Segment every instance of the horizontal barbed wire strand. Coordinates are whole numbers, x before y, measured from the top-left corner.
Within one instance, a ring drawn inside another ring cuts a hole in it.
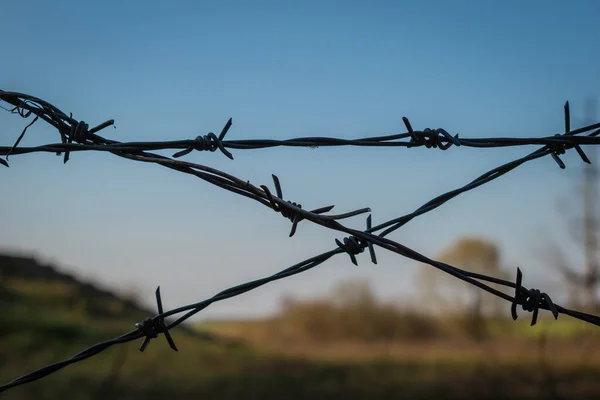
[[[339,223],[329,215],[324,224],[322,220],[312,221],[336,230],[348,233],[363,242],[358,244],[362,249],[372,243],[418,261],[427,263],[493,294],[513,303],[513,318],[516,318],[515,307],[518,303],[534,313],[533,325],[539,308],[552,310],[556,318],[559,312],[598,325],[600,320],[597,316],[570,310],[553,304],[546,294],[526,289],[520,285],[521,273],[518,269],[517,283],[502,280],[462,270],[443,263],[431,260],[413,250],[387,239],[373,235],[370,231],[379,230],[376,226],[363,232],[349,229]],[[334,255],[346,252],[338,243],[339,248],[295,265],[275,275],[240,285],[222,292],[205,301],[182,307],[163,313],[158,290],[157,297],[160,313],[150,320],[156,322],[162,321],[166,317],[188,310],[192,310],[170,325],[165,327],[163,333],[168,337],[168,331],[210,304],[216,301],[235,296],[272,281],[296,274],[311,268],[325,261]],[[0,392],[14,386],[38,379],[67,365],[92,356],[115,344],[138,339],[145,336],[149,339],[157,336],[156,331],[152,337],[138,329],[116,338],[93,346],[64,361],[50,365],[0,387]],[[539,149],[535,157],[528,156],[504,165],[510,168],[501,174],[493,175],[492,171],[481,176],[490,181],[527,161],[549,154],[563,153],[568,144],[562,148],[557,150]],[[515,288],[515,297],[508,296],[474,279],[479,279]],[[157,158],[140,156],[140,161],[156,162],[160,164],[182,163],[188,166],[192,164],[165,158],[161,156]],[[442,204],[450,198],[475,187],[472,183],[462,188],[437,197],[444,200],[437,206]],[[308,213],[295,205],[290,205],[291,209],[303,217],[310,220],[324,217],[317,214]],[[286,204],[282,199],[273,197],[263,185],[265,192],[275,210],[275,205]],[[598,128],[594,125],[570,133],[567,122],[567,133],[572,135]],[[278,180],[273,175],[278,195],[280,191]],[[525,304],[535,296],[535,304]],[[412,213],[415,214],[423,209],[426,205]],[[568,118],[568,104],[565,109]],[[457,193],[448,198],[449,193]],[[595,131],[590,136],[599,134]],[[405,219],[404,224],[414,217],[409,219]],[[584,162],[588,158],[583,155]]]
[[[371,147],[431,147],[438,148],[439,146],[427,146],[428,142],[419,143],[409,142],[387,142],[388,138],[410,137],[410,134],[400,134],[381,137],[375,137],[359,139],[344,139],[324,137],[310,137],[281,140],[269,139],[258,139],[227,141],[222,141],[223,147],[245,150],[270,148],[275,147],[306,147],[310,148],[346,146]],[[196,140],[178,140],[174,141],[138,142],[122,142],[98,145],[92,144],[58,143],[36,146],[22,147],[0,146],[0,155],[24,154],[37,152],[96,151],[152,151],[182,149],[186,149],[195,145]],[[598,140],[594,138],[584,137],[560,137],[549,136],[538,138],[480,138],[460,139],[460,147],[487,148],[512,147],[527,145],[574,145],[597,144]],[[454,144],[451,142],[445,142],[447,138],[441,137],[439,141],[443,144]],[[414,131],[418,135],[427,133],[423,131]],[[597,124],[590,129],[600,128],[600,124]],[[272,145],[265,145],[272,142]]]
[[[23,154],[35,152],[100,151],[126,151],[130,152],[184,149],[174,155],[175,158],[187,154],[200,145],[199,151],[207,150],[212,151],[229,148],[241,150],[260,149],[283,146],[288,147],[323,147],[346,146],[389,147],[433,147],[445,150],[453,145],[480,148],[493,148],[529,145],[570,146],[599,143],[597,139],[589,137],[566,136],[559,134],[552,136],[537,138],[504,138],[500,137],[478,138],[459,138],[458,135],[452,136],[442,128],[413,131],[407,119],[402,118],[409,131],[405,133],[354,139],[346,139],[326,137],[304,137],[280,140],[268,139],[223,140],[233,121],[229,119],[219,137],[211,133],[193,139],[169,141],[139,142],[119,142],[105,139],[98,136],[94,139],[102,139],[100,144],[57,143],[32,147],[0,146],[0,155]],[[20,107],[36,113],[35,109],[26,107],[30,101],[43,102],[39,99],[22,93],[0,91],[0,99],[8,102],[15,107]],[[600,128],[600,123],[583,128],[587,131]],[[112,125],[115,121],[109,120],[100,129],[96,129],[92,134],[107,126]],[[65,119],[66,115],[57,108],[59,117]],[[412,139],[408,142],[394,142],[406,138]],[[55,107],[48,103],[42,102],[45,107]],[[225,155],[232,158],[231,153],[224,151]],[[78,122],[68,117],[67,122]],[[53,124],[58,130],[57,124]]]

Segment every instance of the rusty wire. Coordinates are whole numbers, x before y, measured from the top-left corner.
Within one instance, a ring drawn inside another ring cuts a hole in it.
[[[367,220],[367,229],[363,231],[347,228],[339,220],[371,211],[367,208],[338,215],[322,215],[333,209],[333,205],[306,212],[299,204],[284,200],[279,180],[273,175],[277,197],[264,185],[257,187],[223,172],[198,164],[177,160],[151,153],[145,150],[175,148],[211,150],[220,149],[227,155],[225,147],[244,149],[285,145],[285,141],[245,141],[222,141],[232,123],[230,119],[218,137],[212,133],[191,143],[185,141],[135,144],[121,143],[103,138],[95,133],[115,123],[112,119],[90,130],[85,123],[74,119],[43,100],[20,93],[0,91],[0,99],[14,106],[9,111],[25,118],[36,115],[23,131],[14,146],[0,148],[3,155],[50,151],[64,154],[65,163],[71,151],[94,150],[107,151],[124,158],[157,164],[196,176],[227,190],[253,199],[290,219],[292,223],[291,237],[294,233],[297,225],[303,219],[351,235],[341,241],[336,239],[335,249],[303,261],[273,275],[227,289],[203,301],[163,312],[160,290],[155,291],[159,314],[134,325],[136,329],[118,337],[94,345],[65,360],[46,366],[0,386],[0,392],[41,378],[72,364],[93,356],[114,345],[144,338],[140,351],[144,350],[150,340],[163,333],[173,350],[178,351],[168,331],[215,302],[239,295],[273,281],[291,276],[315,267],[338,254],[348,254],[353,263],[357,264],[356,256],[368,247],[373,263],[377,263],[373,244],[420,262],[428,264],[510,302],[512,318],[517,319],[516,307],[520,305],[525,310],[533,313],[531,325],[536,323],[539,309],[550,310],[556,319],[561,312],[600,327],[600,317],[568,309],[553,303],[548,294],[522,286],[522,272],[517,268],[517,283],[467,271],[431,259],[385,237],[414,218],[438,207],[453,198],[501,176],[524,163],[550,154],[561,168],[566,168],[559,155],[574,147],[584,162],[590,162],[579,146],[586,144],[600,144],[600,123],[570,131],[570,117],[568,101],[565,106],[565,133],[538,139],[458,139],[457,135],[453,137],[442,129],[419,131],[413,130],[408,119],[402,118],[408,131],[404,134],[362,139],[355,141],[327,138],[303,138],[286,141],[296,146],[327,146],[344,145],[373,146],[376,142],[391,146],[390,137],[411,138],[411,142],[403,142],[405,147],[425,146],[447,149],[453,144],[477,147],[498,147],[531,144],[545,144],[541,148],[528,155],[491,170],[464,186],[436,197],[413,212],[373,227],[370,214]],[[18,145],[28,127],[39,119],[46,121],[60,132],[62,143],[31,148],[19,148]],[[479,281],[498,284],[514,289],[514,296],[508,295]],[[164,322],[165,318],[185,313],[169,325]],[[588,132],[584,137],[574,135]],[[382,230],[377,236],[373,233]]]

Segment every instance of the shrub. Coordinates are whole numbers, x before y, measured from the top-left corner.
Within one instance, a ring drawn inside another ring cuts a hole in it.
[[[289,340],[301,340],[323,342],[344,340],[363,341],[388,341],[412,339],[428,339],[438,335],[438,327],[435,320],[410,310],[401,310],[395,305],[378,302],[365,282],[344,282],[335,290],[332,298],[324,298],[315,300],[301,301],[287,299],[284,303],[275,327],[282,339]]]

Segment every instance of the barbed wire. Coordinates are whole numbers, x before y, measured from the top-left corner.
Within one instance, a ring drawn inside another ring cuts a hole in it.
[[[517,283],[467,271],[429,258],[385,237],[414,218],[438,207],[453,198],[501,176],[528,161],[551,155],[561,168],[566,168],[559,155],[574,147],[584,162],[590,162],[579,145],[600,144],[600,123],[574,130],[570,130],[570,115],[568,101],[565,106],[565,133],[538,139],[499,139],[496,146],[479,138],[480,147],[501,147],[509,145],[544,144],[541,148],[528,155],[487,172],[463,187],[443,194],[428,202],[413,212],[373,227],[370,214],[367,220],[367,229],[363,231],[348,228],[337,221],[371,211],[369,207],[338,215],[323,215],[334,207],[329,206],[307,211],[299,204],[284,200],[279,179],[272,175],[277,197],[263,184],[259,188],[224,172],[198,164],[177,160],[147,152],[148,149],[168,149],[176,142],[139,142],[135,145],[105,139],[95,133],[115,123],[112,119],[91,129],[86,123],[73,119],[48,102],[22,93],[0,91],[0,98],[15,108],[8,110],[26,119],[33,114],[34,118],[21,133],[14,146],[0,148],[0,154],[5,155],[50,151],[64,154],[64,162],[68,161],[70,151],[94,150],[107,151],[118,156],[138,161],[155,163],[184,173],[191,174],[227,190],[253,199],[290,219],[292,226],[290,236],[294,235],[298,223],[303,219],[349,235],[341,241],[336,239],[337,248],[291,266],[276,274],[227,289],[206,300],[163,312],[159,288],[156,292],[158,314],[135,325],[136,329],[118,337],[94,345],[65,360],[41,368],[1,386],[0,391],[40,379],[65,367],[93,356],[114,345],[144,338],[140,351],[144,350],[150,340],[164,334],[172,350],[178,351],[168,331],[215,302],[237,296],[271,282],[301,273],[317,266],[338,254],[347,254],[357,266],[356,256],[369,247],[372,263],[377,263],[373,244],[419,262],[428,264],[510,302],[512,319],[517,319],[516,306],[533,313],[531,325],[536,323],[539,309],[550,310],[556,319],[560,313],[600,326],[600,317],[562,307],[553,303],[549,296],[536,289],[528,289],[522,286],[522,271],[517,268]],[[39,119],[46,121],[60,132],[62,143],[31,148],[19,148],[18,145],[28,128]],[[414,131],[407,118],[402,118],[408,131],[403,138],[411,137],[412,147],[421,145],[446,149],[452,144],[460,145],[471,142],[451,136],[441,129],[435,130],[435,142],[433,131]],[[212,133],[207,134],[203,149],[220,148],[227,156],[223,139],[232,123],[230,119],[218,137]],[[349,144],[345,140],[329,138],[294,139],[297,147],[304,140],[307,145],[314,146],[317,139],[329,146]],[[479,280],[514,288],[514,297],[487,285]],[[242,147],[252,141],[229,141],[230,145],[245,149],[261,147]],[[165,324],[165,319],[181,313],[186,313],[170,324]],[[360,139],[354,143],[376,142],[385,137]],[[190,143],[181,140],[176,146],[188,146],[184,152],[190,149]],[[587,136],[574,136],[587,131]],[[372,233],[384,229],[377,235]]]
[[[326,137],[305,137],[281,140],[267,139],[227,140],[223,139],[232,125],[232,118],[228,120],[218,137],[212,132],[194,139],[167,141],[139,142],[120,142],[104,139],[94,134],[99,131],[114,124],[114,120],[109,120],[86,132],[88,125],[83,123],[66,132],[55,118],[71,124],[74,120],[50,104],[32,96],[15,92],[0,91],[0,98],[15,107],[11,111],[27,118],[32,112],[38,117],[43,117],[37,112],[52,110],[54,118],[44,120],[55,126],[61,134],[62,143],[58,143],[32,147],[17,147],[27,130],[35,121],[27,126],[12,147],[0,146],[0,155],[21,154],[36,152],[46,152],[65,153],[65,163],[69,158],[69,153],[73,151],[123,151],[128,152],[184,149],[172,155],[175,159],[195,151],[221,151],[224,155],[233,160],[233,156],[227,149],[249,150],[276,147],[308,147],[312,148],[342,146],[385,147],[425,147],[446,150],[453,145],[457,146],[481,148],[492,148],[531,145],[542,145],[554,147],[557,153],[564,153],[561,148],[565,146],[573,146],[586,163],[590,163],[579,146],[585,144],[597,144],[597,140],[589,137],[566,136],[559,134],[553,136],[537,138],[504,138],[500,137],[480,138],[459,138],[458,134],[453,136],[441,128],[433,129],[427,128],[422,131],[415,131],[406,117],[402,117],[407,132],[398,134],[352,139],[346,139]],[[555,159],[563,169],[565,164],[554,154]],[[31,102],[38,102],[37,107]]]

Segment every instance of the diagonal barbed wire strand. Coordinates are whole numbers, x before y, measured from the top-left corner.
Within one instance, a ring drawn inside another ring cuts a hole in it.
[[[596,316],[569,310],[554,304],[547,295],[533,289],[529,290],[521,286],[521,273],[519,269],[516,283],[465,271],[437,261],[431,260],[415,251],[383,237],[369,233],[379,229],[370,227],[364,232],[346,228],[331,217],[322,219],[321,215],[310,213],[288,202],[292,212],[297,212],[296,217],[290,218],[297,223],[298,215],[324,226],[353,235],[343,244],[354,243],[354,252],[359,253],[367,246],[374,244],[418,261],[431,265],[513,303],[511,311],[516,320],[516,304],[520,305],[525,309],[534,313],[532,323],[534,325],[538,308],[551,310],[556,318],[559,312],[599,325],[600,319]],[[159,305],[159,315],[145,320],[152,329],[144,333],[144,324],[138,324],[138,329],[114,339],[97,344],[77,354],[69,359],[40,369],[0,387],[0,392],[12,387],[38,379],[60,369],[69,364],[80,361],[100,352],[113,345],[138,339],[145,336],[145,343],[162,332],[176,350],[168,331],[212,303],[241,294],[272,281],[299,273],[314,267],[327,260],[336,254],[347,253],[353,256],[351,249],[343,246],[336,240],[339,248],[295,265],[277,274],[251,282],[246,283],[224,291],[205,301],[178,308],[165,313],[162,309],[159,292],[157,289],[157,301]],[[164,156],[148,157],[138,154],[130,156],[141,161],[154,162],[170,167],[198,167],[198,165],[168,159]],[[277,211],[291,211],[285,209],[286,203],[281,198],[281,191],[277,178],[273,176],[279,198],[272,196],[266,187],[262,187],[272,207]],[[563,145],[563,149],[543,150],[536,157],[524,158],[504,165],[509,167],[502,174],[529,160],[550,154],[563,153],[569,145]],[[478,279],[515,288],[515,296],[511,297],[474,279]],[[456,195],[474,188],[477,180],[462,188],[438,197],[441,201],[438,206]],[[189,312],[168,326],[164,326],[164,318],[185,311]],[[37,117],[55,122],[56,112],[47,114],[41,113]],[[599,127],[593,126],[577,131],[569,132],[567,121],[567,134],[582,133]],[[490,172],[479,178],[491,180],[501,175]],[[403,219],[403,225],[415,216]],[[417,213],[429,204],[430,202],[413,213]],[[568,104],[565,109],[568,122]],[[375,255],[370,247],[373,262]],[[598,135],[597,130],[589,136]],[[577,149],[581,156],[582,151]],[[585,162],[587,157],[582,156]]]

